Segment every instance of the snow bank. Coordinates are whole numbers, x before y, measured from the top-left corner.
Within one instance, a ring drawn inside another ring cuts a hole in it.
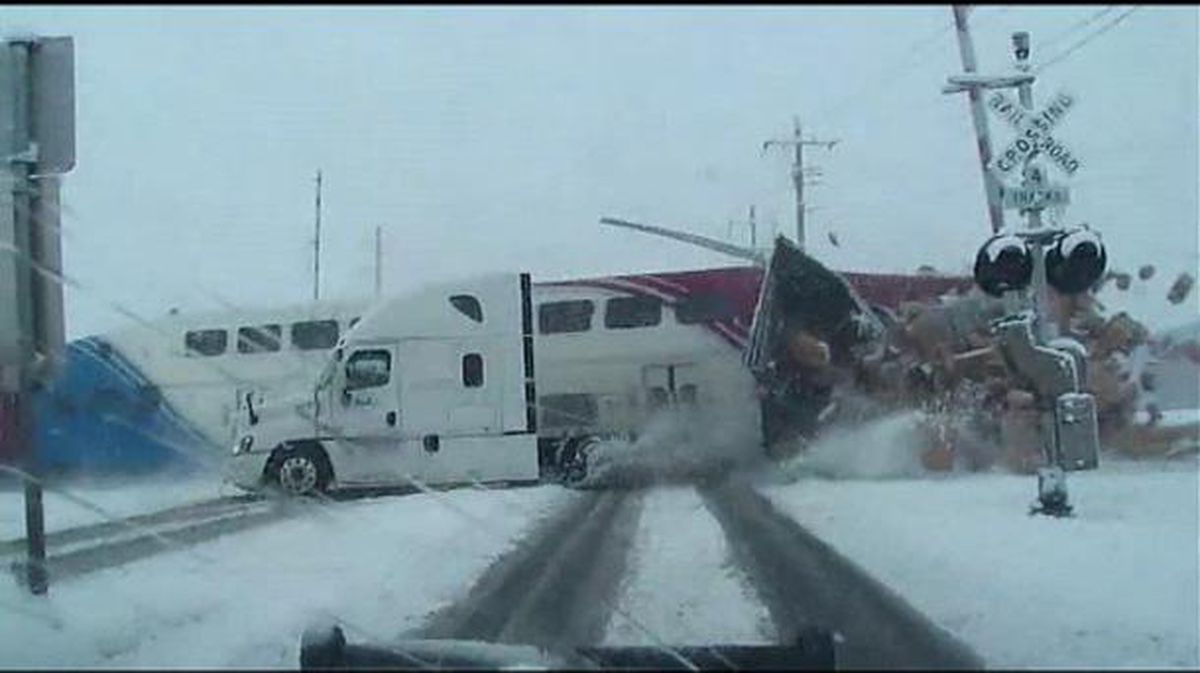
[[[774,642],[774,631],[768,611],[759,601],[748,579],[732,560],[722,529],[707,509],[698,493],[691,487],[661,487],[646,493],[630,567],[623,580],[618,610],[612,617],[605,640],[606,645],[696,645],[718,643],[756,644]],[[631,615],[639,624],[633,624],[619,613]]]
[[[1200,665],[1200,611],[1197,460],[1167,462],[1109,460],[1096,472],[1072,473],[1068,481],[1077,517],[1063,520],[1027,516],[1027,507],[1037,494],[1035,477],[1001,474],[971,474],[939,479],[844,481],[803,478],[792,484],[761,486],[775,504],[977,650],[990,667],[1195,667]]]
[[[313,515],[227,536],[210,542],[51,585],[48,598],[29,597],[11,581],[0,582],[0,661],[7,667],[240,667],[297,667],[300,633],[313,621],[337,618],[351,640],[393,638],[416,625],[426,613],[463,594],[477,575],[543,515],[575,494],[555,486],[500,491],[464,490],[314,506]]]
[[[224,482],[218,474],[190,473],[182,475],[169,474],[133,479],[74,479],[67,481],[51,481],[43,491],[43,502],[46,530],[51,531],[108,521],[105,517],[55,492],[63,491],[94,505],[118,518],[142,514],[228,495],[235,495],[243,492]],[[14,480],[7,482],[0,494],[0,540],[25,538],[24,499],[24,488]]]

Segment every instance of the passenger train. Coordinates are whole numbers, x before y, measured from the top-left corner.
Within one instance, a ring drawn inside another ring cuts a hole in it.
[[[256,310],[230,309],[217,312],[169,315],[156,321],[69,342],[58,377],[34,396],[36,462],[44,472],[130,472],[218,465],[235,439],[239,417],[256,404],[312,388],[333,345],[372,306],[370,301],[347,301]],[[744,361],[767,269],[757,265],[533,283],[536,353],[538,424],[541,436],[637,434],[656,410],[667,405],[744,406],[744,413],[758,415],[757,403],[746,394],[756,384]],[[888,315],[905,300],[924,300],[970,287],[969,278],[843,273],[846,283],[879,314]]]
[[[785,292],[774,304],[815,307],[814,325],[829,319],[832,294],[887,320],[904,300],[926,301],[971,289],[971,278],[928,275],[833,273],[780,238],[770,263],[762,253],[669,230],[621,222],[629,226],[751,260],[755,265],[532,283],[539,438],[552,439],[582,435],[636,435],[660,408],[678,404],[755,416],[793,404],[783,399],[751,399],[763,370],[763,343],[753,343],[756,312],[772,312],[772,293]],[[333,347],[373,305],[374,301],[313,301],[303,305],[172,314],[164,318],[68,343],[55,377],[34,394],[36,465],[49,472],[130,473],[167,468],[215,467],[236,438],[240,420],[257,404],[311,390]],[[11,438],[14,412],[10,399],[1,399],[0,429]],[[20,462],[15,441],[6,439],[0,449],[0,462]],[[824,336],[839,341],[841,326],[830,324]],[[781,259],[792,268],[775,270]]]

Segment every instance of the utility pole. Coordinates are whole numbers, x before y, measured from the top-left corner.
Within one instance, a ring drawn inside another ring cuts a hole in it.
[[[382,281],[381,267],[382,263],[382,245],[381,241],[382,231],[381,227],[377,225],[375,229],[375,238],[374,291],[377,298],[381,295]]]
[[[807,139],[803,138],[801,125],[799,117],[793,117],[794,128],[792,139],[780,140],[768,140],[764,142],[762,148],[764,153],[770,147],[774,145],[783,146],[790,146],[794,148],[794,162],[792,168],[792,176],[796,202],[795,206],[797,227],[796,234],[796,242],[799,249],[803,251],[805,247],[806,236],[805,213],[807,208],[804,196],[805,177],[804,160],[804,147],[809,146],[820,146],[830,151],[839,140],[829,140]]]
[[[313,266],[314,270],[313,281],[313,301],[319,300],[320,277],[320,254],[321,232],[322,196],[322,173],[319,168],[316,173],[315,183],[316,187],[315,194],[315,218],[314,253]]]
[[[59,214],[59,176],[71,170],[75,164],[73,40],[68,37],[23,37],[0,42],[0,269],[0,393],[14,402],[0,407],[0,412],[13,414],[15,457],[23,469],[27,555],[19,579],[33,595],[48,594],[48,577],[45,564],[44,515],[34,432],[33,391],[54,375],[64,346],[62,285],[50,276],[62,273]]]
[[[1004,217],[1000,202],[1000,187],[998,179],[989,169],[992,158],[992,152],[987,118],[978,86],[966,87],[973,124],[977,139],[977,146],[983,180],[990,223],[994,234],[1004,228]],[[965,5],[953,5],[952,9],[956,28],[960,56],[964,72],[970,75],[977,73],[977,61],[967,19],[969,7]]]
[[[750,238],[751,248],[757,248],[756,239],[756,227],[755,208],[754,204],[749,206],[748,222],[750,229]]]

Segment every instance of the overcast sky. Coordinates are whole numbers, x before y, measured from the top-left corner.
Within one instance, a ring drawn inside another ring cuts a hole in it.
[[[76,49],[78,164],[64,182],[65,266],[88,291],[67,290],[69,336],[108,330],[128,321],[104,303],[112,300],[150,318],[169,309],[301,302],[311,296],[314,172],[325,171],[322,296],[349,297],[371,293],[374,227],[384,227],[385,287],[389,292],[486,269],[528,270],[538,279],[736,264],[719,254],[598,225],[600,216],[619,216],[747,243],[748,228],[728,228],[756,205],[760,243],[776,230],[792,235],[794,222],[787,154],[760,151],[764,139],[789,135],[794,113],[816,137],[841,140],[833,151],[811,150],[808,163],[823,168],[822,184],[809,188],[809,248],[833,268],[909,272],[922,264],[964,273],[989,230],[966,97],[939,92],[946,76],[961,70],[949,6],[801,7],[748,8],[182,7],[178,8],[6,7],[0,15],[2,31],[74,36]],[[1138,291],[1135,315],[1159,327],[1196,319],[1198,299],[1173,308],[1162,299],[1170,279],[1197,266],[1197,8],[1144,7],[1042,73],[1034,93],[1038,101],[1065,87],[1080,101],[1055,132],[1083,161],[1074,179],[1051,173],[1073,189],[1066,223],[1086,221],[1103,233],[1116,268],[1156,263],[1159,276]],[[1056,56],[1124,11],[1123,6],[1080,28],[1104,6],[985,6],[970,15],[982,71],[1008,70],[1013,30],[1031,31],[1036,62]],[[1013,137],[1002,121],[989,119],[997,148]]]

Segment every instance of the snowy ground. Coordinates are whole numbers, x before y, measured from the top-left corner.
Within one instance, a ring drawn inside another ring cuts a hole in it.
[[[44,488],[43,502],[46,531],[52,531],[78,526],[98,523],[108,520],[98,512],[82,505],[61,493],[81,499],[117,518],[122,518],[223,496],[244,493],[231,485],[223,483],[220,476],[201,473],[183,475],[146,477],[135,479],[77,479],[51,482]],[[24,500],[24,489],[13,480],[6,483],[0,491],[0,541],[25,537]]]
[[[856,460],[851,472],[878,477],[835,480],[806,475],[791,483],[759,486],[775,504],[975,649],[991,667],[1197,667],[1200,663],[1200,586],[1198,582],[1198,464],[1195,455],[1173,462],[1107,460],[1097,472],[1070,474],[1069,486],[1077,517],[1063,520],[1027,516],[1027,507],[1036,497],[1036,477],[1001,474],[971,474],[913,478],[911,463],[901,459]],[[888,434],[876,426],[862,431],[877,441]],[[883,466],[894,469],[895,478],[884,478]],[[837,440],[849,446],[849,436]]]
[[[1200,667],[1200,549],[1197,455],[1168,462],[1106,459],[1098,471],[1069,476],[1077,517],[1060,521],[1025,514],[1037,488],[1035,477],[1000,474],[924,474],[913,451],[920,438],[909,419],[899,416],[831,435],[811,448],[805,469],[758,484],[776,505],[980,653],[991,667]],[[416,626],[428,612],[461,597],[483,570],[544,516],[578,495],[556,486],[504,490],[472,490],[339,502],[292,519],[54,584],[48,598],[30,598],[7,576],[0,577],[0,667],[295,667],[299,633],[314,618],[339,618],[352,640],[387,641]],[[691,487],[665,487],[647,491],[626,575],[616,601],[619,611],[637,617],[638,625],[613,614],[605,640],[611,644],[768,642],[774,638],[769,616],[741,571],[733,566],[721,527]],[[127,515],[228,493],[217,480],[126,485],[74,484],[69,489],[117,514]],[[50,528],[101,520],[97,515],[47,493]],[[20,536],[20,491],[3,493],[5,531]]]
[[[501,491],[463,490],[337,503],[315,509],[312,515],[222,537],[210,542],[54,584],[47,598],[28,597],[6,576],[0,583],[0,665],[7,667],[297,667],[299,634],[314,619],[339,618],[353,640],[389,640],[417,624],[426,613],[460,596],[483,569],[547,513],[575,494],[549,486]]]
[[[743,571],[732,562],[722,529],[691,486],[656,489],[646,494],[630,566],[633,570],[625,576],[622,595],[610,623],[605,644],[628,645],[739,643],[745,644],[774,642],[774,631],[769,614],[759,601]],[[633,623],[622,615],[632,615],[637,622]]]

